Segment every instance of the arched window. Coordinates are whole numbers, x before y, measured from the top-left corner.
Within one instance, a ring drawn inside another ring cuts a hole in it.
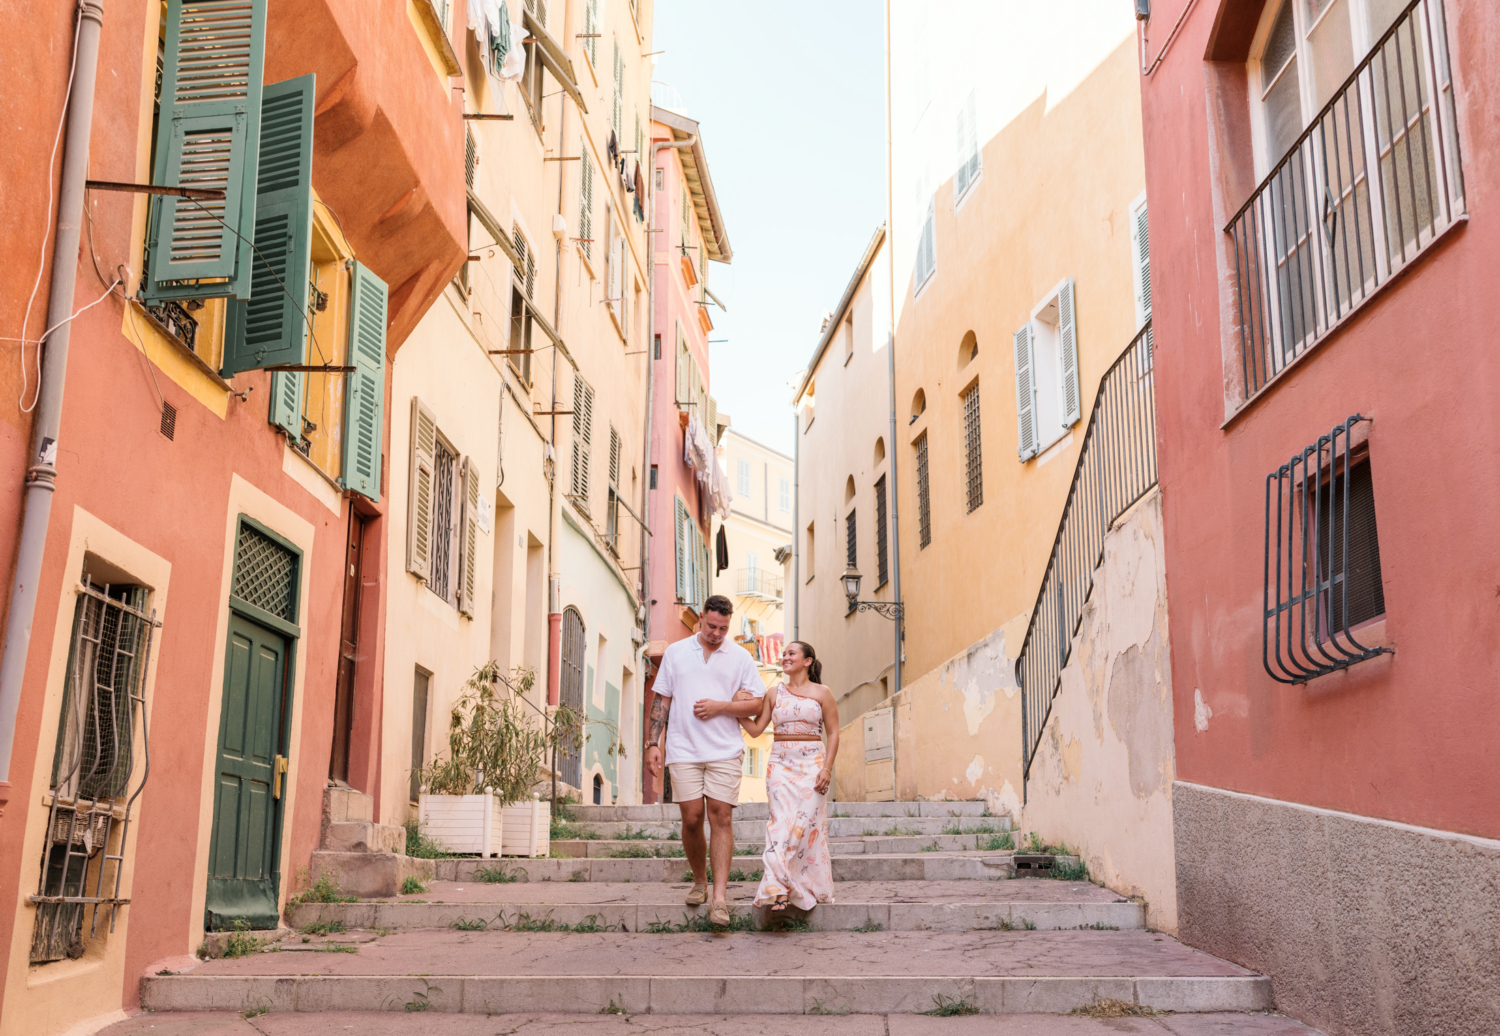
[[[957,360],[957,367],[961,370],[976,358],[978,352],[977,337],[972,330],[965,334],[960,344]]]
[[[593,778],[593,804],[598,805],[602,805],[603,785],[603,779],[602,774],[596,773]]]
[[[912,401],[910,418],[909,423],[915,422],[918,417],[925,412],[926,404],[925,395],[925,391],[919,388],[915,394]]]

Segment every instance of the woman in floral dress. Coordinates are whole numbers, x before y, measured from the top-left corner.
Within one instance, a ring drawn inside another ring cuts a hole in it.
[[[830,849],[827,840],[827,797],[839,743],[838,709],[830,689],[820,683],[821,667],[811,646],[795,640],[788,645],[781,659],[786,681],[766,693],[759,715],[740,724],[754,738],[774,722],[774,739],[766,774],[769,805],[763,876],[753,904],[781,914],[789,904],[805,912],[820,903],[833,903]]]

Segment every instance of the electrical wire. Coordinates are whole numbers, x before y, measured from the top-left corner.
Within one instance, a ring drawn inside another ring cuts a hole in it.
[[[45,269],[47,244],[51,236],[49,228],[52,218],[54,191],[52,171],[54,167],[62,133],[65,126],[75,77],[82,11],[81,5],[75,12],[72,53],[67,86],[47,172],[48,186],[48,200],[44,213],[44,231],[41,244],[38,271],[23,319],[22,333],[20,339],[20,356],[23,381],[18,403],[23,413],[30,413],[37,405],[41,389],[41,341],[45,339],[45,334],[38,341],[36,364],[38,385],[31,406],[24,405],[24,397],[28,382],[25,359],[26,331],[29,324],[29,315]]]

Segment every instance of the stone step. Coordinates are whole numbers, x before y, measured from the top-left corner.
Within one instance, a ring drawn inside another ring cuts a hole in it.
[[[686,907],[683,901],[690,885],[607,883],[513,883],[491,884],[433,882],[426,892],[390,903],[300,904],[286,910],[287,923],[298,929],[337,924],[345,931],[455,928],[459,931],[514,928],[525,930],[544,924],[577,929],[641,932],[664,926],[686,926],[691,918],[705,918],[708,907]],[[882,883],[844,882],[836,890],[836,903],[819,905],[804,917],[817,930],[951,931],[1101,928],[1132,929],[1144,927],[1144,907],[1089,883],[1031,879],[986,883],[967,881]],[[736,882],[729,886],[731,910],[762,929],[777,926],[769,911],[752,907],[756,885]]]
[[[536,882],[681,882],[688,865],[681,858],[617,858],[539,859],[505,858],[489,861],[470,858],[413,862],[433,864],[433,878],[446,881],[473,882],[478,871],[498,868],[520,880]],[[1015,877],[1014,855],[1008,852],[921,852],[913,854],[862,854],[836,855],[831,859],[834,881],[1000,880]],[[730,871],[737,871],[747,876],[762,869],[761,856],[735,856]],[[389,893],[361,897],[366,898],[389,898]],[[1076,863],[1077,857],[1061,857],[1057,859]]]
[[[383,825],[360,821],[362,822],[332,822],[325,824],[323,829],[321,849],[336,852],[377,853],[392,853],[405,854],[406,834],[404,827],[396,825]]]
[[[435,864],[440,861],[413,858],[392,853],[328,851],[319,849],[312,854],[310,872],[314,880],[327,875],[344,894],[367,898],[385,898],[397,895],[408,876],[427,881],[437,876]]]
[[[1109,999],[1175,1012],[1268,1010],[1272,1005],[1270,980],[1149,931],[820,932],[707,934],[462,932],[398,931],[358,945],[357,952],[271,953],[208,961],[176,974],[146,974],[141,981],[141,1008],[155,1012],[230,1010],[262,1012],[364,1010],[464,1013],[565,1012],[579,1015],[623,1010],[631,1014],[914,1013],[932,1010],[941,998],[965,1003],[980,1013],[1065,1012]]]
[[[881,818],[956,817],[979,817],[984,815],[986,807],[982,801],[892,801],[888,802],[829,802],[829,816]],[[576,821],[591,823],[617,822],[628,823],[675,823],[680,820],[679,807],[671,802],[649,805],[623,806],[573,806],[567,807]],[[736,808],[736,817],[765,820],[768,808],[767,803],[744,803]]]
[[[971,851],[983,849],[995,835],[984,834],[893,837],[864,837],[829,839],[829,846],[834,855],[877,853],[917,853],[933,847],[941,851]],[[573,839],[551,841],[550,847],[554,855],[584,858],[635,857],[643,853],[654,856],[679,858],[683,848],[680,840],[599,840]],[[764,842],[751,840],[736,843],[735,855],[758,855],[764,851]]]
[[[950,831],[957,833],[1000,833],[1010,829],[1009,818],[981,817],[861,818],[856,817],[833,817],[828,819],[828,838],[839,838],[869,836],[906,837],[938,835]],[[598,835],[601,839],[614,840],[633,836],[652,839],[673,840],[680,837],[680,822],[579,822],[572,826],[580,832]],[[766,819],[737,816],[734,823],[736,839],[740,841],[752,841],[764,838]]]
[[[374,819],[373,796],[347,787],[330,787],[325,789],[325,806],[328,820],[335,823],[352,822],[372,823]]]

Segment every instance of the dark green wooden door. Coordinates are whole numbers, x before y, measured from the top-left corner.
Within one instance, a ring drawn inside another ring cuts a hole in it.
[[[218,743],[214,816],[206,906],[206,925],[209,930],[226,930],[242,919],[255,929],[274,929],[278,923],[279,872],[277,854],[281,801],[276,792],[286,671],[287,639],[232,613],[226,657],[221,726]]]

